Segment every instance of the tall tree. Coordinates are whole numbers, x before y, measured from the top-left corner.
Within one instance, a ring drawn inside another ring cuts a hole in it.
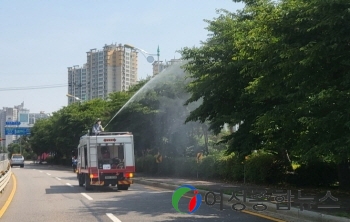
[[[183,49],[183,57],[190,60],[187,68],[191,73],[190,77],[194,79],[189,89],[193,93],[190,102],[203,98],[203,105],[192,113],[188,120],[211,120],[212,128],[218,130],[224,122],[233,123],[243,121],[238,132],[232,135],[233,140],[231,151],[239,151],[255,148],[264,148],[275,152],[283,158],[288,159],[288,152],[307,161],[313,158],[327,158],[339,163],[339,173],[342,186],[349,187],[350,180],[348,164],[349,154],[348,142],[349,134],[349,110],[346,102],[349,96],[349,31],[348,25],[350,18],[348,1],[289,0],[275,2],[266,0],[245,1],[246,7],[236,14],[228,13],[209,23],[209,30],[214,33],[200,49]],[[217,99],[226,100],[226,104],[219,103]],[[235,86],[231,90],[227,85]]]

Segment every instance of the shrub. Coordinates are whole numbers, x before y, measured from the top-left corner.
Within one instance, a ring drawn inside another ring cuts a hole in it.
[[[195,177],[197,173],[197,165],[195,158],[175,158],[173,168],[174,176],[185,177]]]
[[[275,155],[267,153],[256,153],[258,154],[251,155],[249,159],[245,163],[245,173],[247,181],[259,184],[275,184],[284,180],[284,167],[282,163],[277,159]]]
[[[141,164],[139,165],[140,166],[136,165],[136,169],[141,166],[142,172],[149,174],[155,174],[157,171],[157,164],[154,157],[155,156],[149,155],[146,156],[139,160],[138,164]]]
[[[219,176],[219,174],[217,166],[217,162],[218,156],[214,155],[207,155],[209,156],[205,156],[200,163],[199,162],[198,169],[199,177],[202,178],[207,179],[214,178],[218,178]],[[195,163],[197,164],[196,161]]]
[[[305,164],[301,164],[295,171],[295,179],[291,182],[295,185],[300,186],[329,186],[337,182],[338,180],[337,167],[335,163],[331,163],[325,162],[321,160],[315,160]]]
[[[161,163],[158,163],[158,174],[166,176],[172,176],[174,175],[176,158],[174,158],[164,157]]]
[[[231,153],[231,154],[226,156],[222,155],[218,158],[216,166],[217,171],[219,175],[219,179],[230,181],[239,181],[243,180],[243,164],[239,161],[238,157],[233,154],[235,153]]]

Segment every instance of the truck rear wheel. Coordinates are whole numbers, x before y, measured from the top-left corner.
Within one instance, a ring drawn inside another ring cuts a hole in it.
[[[83,187],[84,185],[84,177],[83,176],[85,175],[81,174],[77,174],[78,182],[80,187]]]
[[[89,174],[85,174],[85,189],[88,190],[92,190],[92,185],[91,187],[90,181]]]

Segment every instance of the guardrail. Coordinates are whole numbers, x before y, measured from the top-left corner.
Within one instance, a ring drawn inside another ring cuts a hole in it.
[[[0,188],[0,192],[2,192],[3,191],[5,187],[8,183],[11,177],[11,169],[9,161],[8,156],[7,154],[0,154]]]
[[[0,172],[5,171],[9,170],[8,169],[9,162],[8,155],[7,153],[0,153]]]
[[[6,153],[0,153],[0,161],[7,160],[8,158],[8,154]]]

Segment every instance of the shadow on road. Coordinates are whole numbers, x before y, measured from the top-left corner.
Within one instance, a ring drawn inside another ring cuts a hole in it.
[[[106,208],[109,212],[119,217],[123,222],[124,216],[128,218],[128,221],[139,221],[153,219],[152,221],[202,221],[206,222],[219,221],[239,221],[262,222],[269,221],[271,220],[264,219],[227,209],[220,211],[218,206],[209,207],[204,203],[202,203],[199,209],[193,214],[187,214],[187,208],[190,200],[186,198],[182,198],[179,203],[179,209],[185,213],[183,214],[177,212],[172,205],[172,192],[166,192],[163,191],[159,192],[152,192],[152,195],[148,192],[133,193],[132,195],[117,195],[109,198],[109,200],[97,201],[91,202],[87,208],[78,208],[79,213],[91,213],[96,216],[98,216],[106,213]]]
[[[94,190],[88,190],[90,191],[85,190],[85,187],[75,186],[71,187],[66,185],[58,185],[54,186],[50,186],[50,188],[46,189],[46,194],[55,194],[80,193],[84,192],[85,193],[92,193],[111,192],[121,192],[116,188],[118,187],[110,187],[112,186],[106,187],[99,187],[97,186],[92,189]]]

